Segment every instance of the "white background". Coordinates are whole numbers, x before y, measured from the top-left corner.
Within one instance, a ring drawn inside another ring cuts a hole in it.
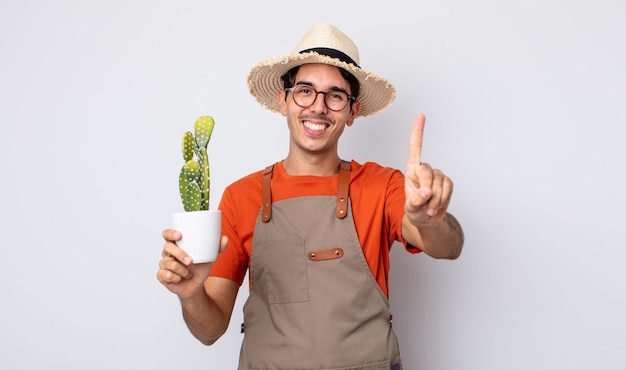
[[[435,1],[221,1],[0,1],[0,208],[2,212],[0,270],[0,369],[235,369],[240,343],[241,306],[247,295],[247,284],[242,287],[229,332],[213,347],[204,347],[189,334],[181,318],[178,300],[155,280],[162,245],[161,230],[169,226],[170,214],[181,210],[177,192],[181,136],[200,115],[213,115],[216,126],[210,146],[214,207],[227,184],[286,156],[287,130],[283,117],[263,109],[247,92],[246,75],[253,63],[288,54],[311,25],[321,20],[338,26],[360,46],[361,66],[394,82],[399,96],[390,108],[347,129],[341,143],[341,156],[404,169],[411,124],[416,113],[427,114],[423,160],[444,170],[456,183],[451,210],[462,222],[467,238],[463,254],[458,261],[436,261],[424,255],[412,256],[396,247],[392,250],[391,303],[406,369],[452,370],[551,369],[626,369],[625,193],[626,3],[617,0]]]

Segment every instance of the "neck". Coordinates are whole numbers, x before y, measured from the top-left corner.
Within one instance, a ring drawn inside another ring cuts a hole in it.
[[[283,164],[286,173],[290,175],[300,175],[323,176],[329,176],[337,174],[339,171],[341,160],[337,155],[326,158],[309,158],[303,159],[293,158],[295,157],[290,155],[284,159]]]

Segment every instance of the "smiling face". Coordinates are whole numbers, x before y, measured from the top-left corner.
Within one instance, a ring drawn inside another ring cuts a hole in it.
[[[325,94],[319,93],[313,104],[305,108],[298,106],[293,99],[292,92],[281,90],[278,95],[280,106],[280,113],[287,118],[288,125],[290,132],[290,142],[289,155],[337,156],[338,141],[346,125],[351,126],[361,106],[358,101],[352,104],[352,108],[348,105],[340,111],[331,111],[324,102]],[[297,73],[294,86],[301,85],[306,85],[319,92],[325,92],[333,90],[344,91],[351,95],[350,85],[342,76],[338,67],[324,64],[305,64],[300,67]]]

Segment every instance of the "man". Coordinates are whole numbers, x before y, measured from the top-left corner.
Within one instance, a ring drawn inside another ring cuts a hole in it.
[[[223,213],[223,233],[220,256],[214,264],[196,264],[174,243],[182,236],[176,230],[165,230],[162,235],[166,241],[157,275],[159,281],[180,298],[184,318],[191,332],[203,343],[209,345],[215,342],[228,327],[238,290],[249,268],[250,294],[244,307],[243,340],[238,369],[402,369],[399,348],[392,326],[388,298],[389,251],[394,241],[402,242],[410,253],[424,252],[432,257],[454,259],[460,255],[463,242],[462,228],[447,210],[452,192],[452,181],[440,171],[420,161],[424,116],[417,115],[411,135],[406,173],[376,164],[342,160],[338,155],[338,141],[346,126],[351,126],[357,117],[374,114],[389,105],[395,97],[395,89],[388,81],[360,68],[357,46],[335,26],[318,23],[307,32],[291,55],[263,62],[252,68],[248,77],[249,91],[262,105],[285,116],[290,133],[289,153],[285,159],[237,181],[226,188],[219,206]]]

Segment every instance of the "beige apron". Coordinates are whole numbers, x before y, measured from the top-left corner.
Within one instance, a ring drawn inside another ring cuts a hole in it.
[[[374,278],[364,257],[355,229],[348,196],[349,162],[343,162],[339,178],[338,196],[308,196],[284,200],[272,203],[269,185],[273,166],[266,168],[263,184],[264,202],[255,226],[250,269],[251,293],[244,307],[243,341],[238,369],[288,369],[397,370],[402,369],[396,337],[392,329],[389,302]]]

